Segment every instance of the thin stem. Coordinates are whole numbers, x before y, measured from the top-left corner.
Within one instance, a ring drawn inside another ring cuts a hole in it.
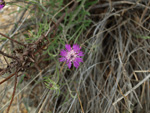
[[[16,89],[17,81],[17,77],[18,75],[16,73],[15,77],[15,81],[14,88],[11,101],[9,105],[6,113],[9,113],[10,108],[12,103],[14,99]]]
[[[1,35],[14,42],[25,47],[26,47],[26,45],[15,40],[11,38],[4,34],[0,33],[0,35]]]
[[[16,74],[18,72],[15,72],[15,73],[9,76],[5,79],[0,82],[0,84],[4,83],[6,81]]]
[[[5,53],[0,50],[0,54],[1,54],[9,58],[15,59],[16,61],[16,57],[11,56]]]

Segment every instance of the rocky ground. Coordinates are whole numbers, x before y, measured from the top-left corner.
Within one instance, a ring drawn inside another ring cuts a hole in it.
[[[8,34],[10,33],[12,29],[15,24],[14,25],[15,21],[19,18],[17,18],[18,16],[17,11],[20,9],[19,6],[15,5],[11,5],[11,6],[6,3],[9,2],[13,2],[10,0],[5,0],[6,4],[6,6],[1,10],[0,11],[0,32],[4,34]],[[15,104],[19,101],[20,98],[21,100],[22,96],[25,97],[25,95],[18,95],[16,99],[15,97],[13,104],[10,109],[10,113],[18,113],[19,110],[22,113],[28,113],[28,112],[24,104],[22,103],[19,105]],[[9,90],[8,88],[6,95],[5,94],[6,99],[2,99],[4,100],[0,103],[1,106],[7,107],[8,105],[8,100],[11,98],[13,90],[13,88],[12,86]],[[0,54],[0,67],[4,67],[6,62],[5,62],[3,57]],[[6,83],[6,82],[0,86],[0,92],[2,92],[3,92],[7,85],[5,84],[9,84],[9,85],[12,83]],[[4,80],[2,79],[4,78],[0,77],[0,81]],[[1,93],[0,96],[1,99],[1,96],[5,96]],[[18,5],[21,5],[21,3],[18,3]],[[4,112],[5,113],[6,113],[6,108]],[[0,113],[2,112],[0,109]],[[1,35],[0,37],[1,39]],[[0,43],[1,45],[1,41]]]

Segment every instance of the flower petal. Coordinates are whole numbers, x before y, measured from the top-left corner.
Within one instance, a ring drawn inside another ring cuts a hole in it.
[[[80,52],[80,48],[81,49],[79,45],[75,44],[73,46],[73,50],[78,53],[79,50]]]
[[[67,54],[68,53],[64,50],[61,50],[60,53],[61,56],[66,56]]]
[[[83,62],[82,58],[78,57],[74,60],[78,62]]]
[[[68,61],[67,64],[70,69],[71,67],[71,61]]]
[[[83,52],[82,51],[78,51],[80,52],[76,55],[80,56],[84,56]]]
[[[71,51],[71,45],[67,44],[66,43],[65,47],[67,51]]]
[[[4,6],[5,5],[1,5],[0,3],[0,8],[1,10]]]
[[[0,0],[0,9],[2,9],[5,5],[5,1],[4,0]]]
[[[60,60],[58,61],[62,62],[66,61],[66,58],[64,57],[62,57],[58,59]]]
[[[79,62],[78,61],[74,61],[74,63],[73,61],[74,67],[78,68],[79,66]]]

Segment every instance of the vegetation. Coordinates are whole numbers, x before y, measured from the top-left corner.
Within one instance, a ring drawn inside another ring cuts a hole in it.
[[[6,15],[7,9],[14,6],[19,9],[10,11],[9,15],[15,14],[15,21],[10,21],[4,24],[1,20],[0,23],[0,76],[0,112],[9,113],[15,112],[26,113],[148,113],[150,110],[150,84],[149,80],[150,76],[149,71],[149,48],[150,27],[149,22],[150,4],[149,0],[125,0],[121,1],[117,0],[40,0],[25,0],[6,2],[6,6],[1,10],[2,12],[0,16]],[[80,45],[82,51],[84,52],[83,63],[81,61],[78,68],[72,66],[69,69],[66,63],[60,62],[60,51],[65,48],[65,44],[76,44]],[[7,27],[11,27],[11,29],[1,32],[2,29],[6,29]]]

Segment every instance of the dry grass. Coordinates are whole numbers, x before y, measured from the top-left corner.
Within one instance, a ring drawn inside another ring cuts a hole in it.
[[[47,66],[43,68],[41,72],[35,72],[36,74],[33,75],[34,72],[31,72],[32,78],[25,81],[18,87],[15,96],[16,102],[12,105],[17,107],[16,113],[20,111],[23,113],[21,106],[23,104],[26,110],[25,112],[29,111],[33,113],[84,113],[150,113],[150,77],[149,73],[150,61],[150,38],[150,30],[149,32],[150,26],[150,5],[149,0],[137,0],[139,1],[130,0],[122,1],[110,0],[107,2],[104,0],[88,8],[91,15],[87,18],[92,20],[92,25],[87,31],[82,34],[80,38],[82,43],[82,47],[85,48],[85,53],[84,62],[79,69],[75,70],[68,71],[65,66],[59,76],[60,95],[56,90],[50,90],[46,88],[42,78],[48,75],[53,75],[52,80],[57,82],[58,73],[54,73],[56,69],[56,63],[52,60]],[[4,87],[0,92],[2,96],[0,99],[3,100],[7,98],[8,89],[12,89],[13,77]],[[0,111],[3,111],[9,104],[8,100],[3,103],[0,103]],[[58,66],[59,70],[62,67]]]

